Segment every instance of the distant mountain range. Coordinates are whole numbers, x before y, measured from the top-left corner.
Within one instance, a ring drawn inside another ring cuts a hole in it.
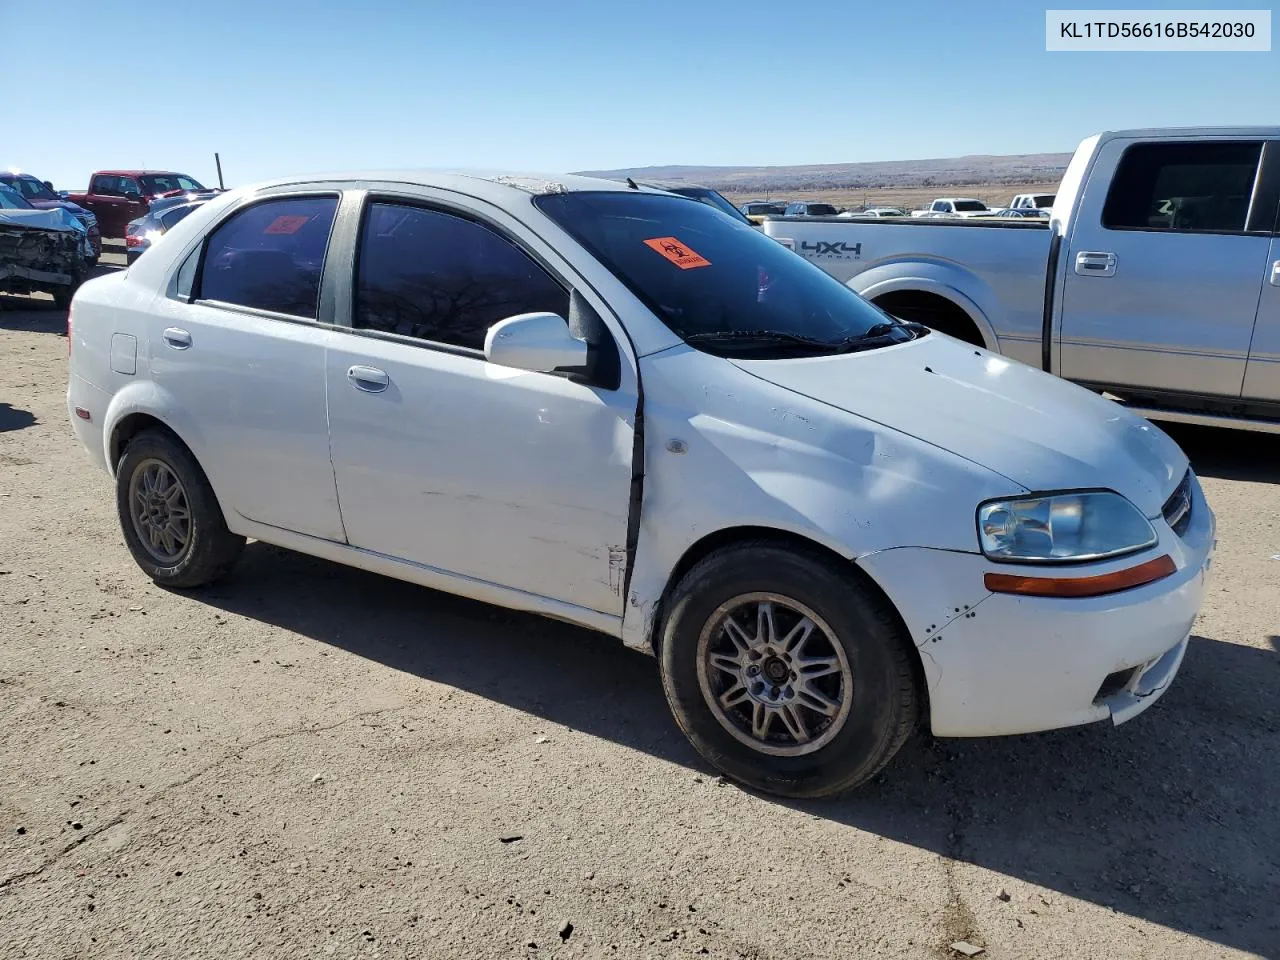
[[[667,165],[600,171],[581,171],[585,175],[613,179],[664,180],[696,183],[735,193],[805,191],[856,190],[954,185],[1047,183],[1060,179],[1071,157],[1071,153],[1043,153],[1020,155],[976,155],[941,159],[788,166],[711,166]]]

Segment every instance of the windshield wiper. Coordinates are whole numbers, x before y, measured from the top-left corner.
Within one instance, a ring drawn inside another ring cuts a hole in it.
[[[896,342],[906,342],[906,340],[900,341],[890,335],[896,330],[906,330],[910,335],[907,340],[916,339],[929,331],[929,327],[914,321],[891,320],[878,323],[873,325],[860,335],[846,338],[840,342],[839,346],[843,352],[850,352]]]
[[[839,348],[839,343],[809,337],[784,331],[770,330],[722,330],[692,333],[684,337],[686,342],[691,343],[758,345],[774,345],[797,346],[811,349],[832,350]]]

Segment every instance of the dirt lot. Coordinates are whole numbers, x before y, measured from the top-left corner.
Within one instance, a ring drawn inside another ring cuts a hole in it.
[[[1176,685],[1160,704],[1130,724],[986,741],[912,740],[876,783],[838,802],[783,803],[724,784],[696,758],[669,718],[652,660],[584,631],[497,610],[252,543],[234,577],[214,590],[171,595],[144,580],[121,544],[109,480],[93,469],[66,425],[64,316],[47,303],[0,297],[0,958],[279,957],[946,957],[959,939],[984,947],[989,958],[1280,956],[1280,654],[1280,438],[1179,429],[1220,519],[1220,552],[1209,598]]]

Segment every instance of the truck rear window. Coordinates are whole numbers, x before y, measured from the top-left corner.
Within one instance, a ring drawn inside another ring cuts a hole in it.
[[[754,228],[720,215],[703,203],[677,197],[620,192],[574,192],[541,196],[534,201],[542,211],[578,241],[676,333],[686,339],[698,335],[766,332],[835,343],[864,336],[873,328],[882,328],[890,318],[838,281]]]

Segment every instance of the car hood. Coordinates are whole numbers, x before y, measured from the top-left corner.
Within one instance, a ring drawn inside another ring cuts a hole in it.
[[[78,204],[70,201],[42,199],[36,200],[29,200],[33,207],[40,209],[63,209],[68,211],[75,215],[87,214],[90,212]]]
[[[859,353],[790,359],[730,360],[739,368],[778,386],[906,433],[997,472],[1030,491],[1105,488],[1123,494],[1149,517],[1155,517],[1188,468],[1187,457],[1163,431],[1109,400],[1047,373],[935,333],[908,343]]]

